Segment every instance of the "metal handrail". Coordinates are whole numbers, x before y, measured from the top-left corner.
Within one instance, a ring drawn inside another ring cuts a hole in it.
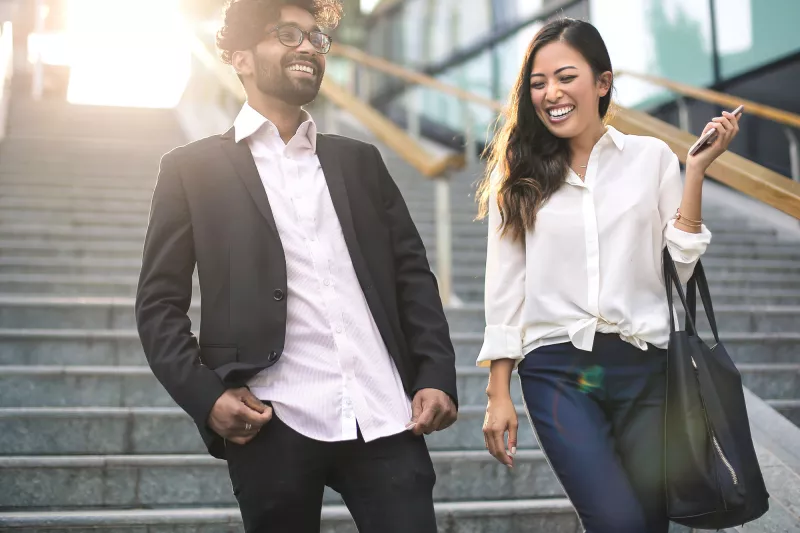
[[[743,104],[747,114],[755,116],[778,123],[783,125],[789,148],[791,176],[793,180],[800,181],[800,147],[795,130],[800,128],[800,115],[728,94],[679,82],[656,76],[644,74],[626,70],[616,72],[617,76],[625,76],[635,78],[662,87],[680,95],[676,102],[678,107],[680,128],[689,131],[689,121],[688,110],[684,98],[689,98],[733,109]]]
[[[7,21],[0,28],[0,142],[4,139],[6,132],[8,110],[10,102],[10,91],[14,68],[13,35],[12,23]]]
[[[800,183],[794,181],[731,152],[726,152],[709,167],[707,175],[752,197],[784,212],[800,220]],[[697,138],[687,132],[683,132],[666,122],[641,112],[616,105],[610,119],[610,123],[625,133],[654,136],[668,143],[681,162],[685,164],[688,150]],[[331,50],[333,54],[348,58],[365,66],[402,79],[408,82],[425,86],[476,103],[484,103],[486,99],[475,94],[463,95],[466,91],[377,57],[341,46]],[[493,110],[503,109],[503,104],[495,101],[489,101],[485,104]]]

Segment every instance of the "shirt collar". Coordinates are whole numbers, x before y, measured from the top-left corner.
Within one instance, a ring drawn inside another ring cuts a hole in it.
[[[625,134],[617,130],[612,126],[606,126],[606,135],[611,138],[613,142],[620,151],[623,150],[625,142]]]
[[[237,143],[253,135],[263,128],[268,132],[278,135],[277,127],[268,119],[253,108],[246,102],[241,109],[234,122],[235,142]],[[309,142],[313,152],[316,153],[317,131],[317,127],[309,113],[304,110],[302,112],[302,122],[296,132],[295,136],[305,136]]]

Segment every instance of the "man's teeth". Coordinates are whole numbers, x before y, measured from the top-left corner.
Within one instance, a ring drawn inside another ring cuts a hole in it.
[[[556,118],[561,117],[569,113],[574,110],[574,106],[566,107],[548,110],[548,113],[551,117]]]
[[[291,65],[289,68],[290,71],[299,71],[308,73],[313,75],[314,73],[314,69],[308,66],[302,65]]]

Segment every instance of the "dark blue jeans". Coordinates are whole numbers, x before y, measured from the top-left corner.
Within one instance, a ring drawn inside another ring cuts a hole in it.
[[[541,447],[575,508],[587,533],[666,533],[669,527],[665,509],[663,456],[664,450],[664,407],[666,380],[666,351],[650,346],[643,351],[613,335],[597,334],[592,352],[579,350],[570,343],[541,347],[528,354],[518,369],[527,410]]]

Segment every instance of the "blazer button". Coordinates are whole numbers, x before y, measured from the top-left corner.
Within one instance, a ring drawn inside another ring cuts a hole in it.
[[[271,351],[268,356],[268,360],[270,363],[274,363],[279,357],[278,353],[275,351]]]
[[[277,301],[281,301],[284,299],[285,295],[283,291],[279,289],[276,289],[273,294],[275,300]]]

